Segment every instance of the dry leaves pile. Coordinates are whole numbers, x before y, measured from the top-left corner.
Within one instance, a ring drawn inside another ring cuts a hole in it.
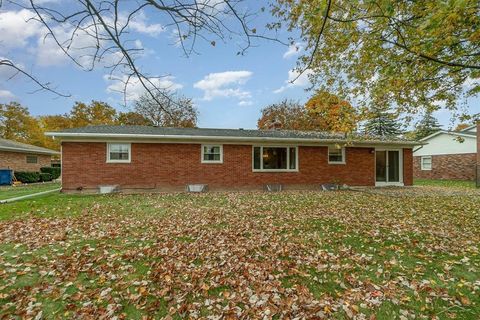
[[[54,203],[45,203],[41,210],[55,210],[63,213],[61,217],[46,218],[36,211],[19,219],[0,222],[0,314],[7,318],[14,316],[36,319],[47,318],[196,318],[220,319],[253,318],[311,319],[316,318],[393,319],[442,318],[477,319],[480,313],[480,197],[476,194],[458,196],[418,189],[413,193],[408,190],[397,189],[378,193],[349,192],[321,193],[317,192],[251,193],[214,193],[198,195],[173,194],[157,195],[119,195],[104,197],[75,197],[66,207],[60,194]],[[67,216],[76,204],[84,208],[80,216]]]

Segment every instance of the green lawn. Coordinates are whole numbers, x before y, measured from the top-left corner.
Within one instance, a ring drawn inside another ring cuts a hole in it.
[[[297,318],[376,319],[435,319],[479,319],[480,308],[480,193],[473,189],[453,195],[445,188],[418,187],[369,191],[249,193],[165,194],[87,196],[57,194],[0,206],[0,318],[100,318],[134,319],[170,317],[174,319],[215,317],[227,319],[242,318]]]
[[[39,183],[27,185],[11,186],[0,186],[0,200],[8,199],[12,198],[26,195],[55,189],[60,188],[61,184],[56,182],[50,183]]]
[[[425,186],[451,187],[458,188],[476,188],[476,186],[475,181],[455,180],[441,180],[419,179],[415,179],[414,181],[414,185]]]

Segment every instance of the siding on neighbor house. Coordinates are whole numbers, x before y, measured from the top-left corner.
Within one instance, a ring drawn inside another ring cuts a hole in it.
[[[119,185],[123,188],[155,188],[161,190],[183,190],[186,184],[208,184],[210,189],[261,189],[265,184],[278,183],[286,186],[309,187],[322,183],[337,182],[358,186],[373,186],[375,182],[375,172],[373,148],[346,148],[346,164],[328,164],[328,147],[299,146],[298,150],[299,172],[252,172],[252,145],[223,144],[223,164],[211,164],[201,163],[201,144],[149,143],[131,143],[132,163],[106,163],[106,143],[86,142],[62,142],[62,184],[65,191],[81,188],[86,189],[95,189],[100,185]],[[406,185],[412,185],[412,149],[404,149],[404,179]]]
[[[431,156],[432,160],[432,170],[421,170],[421,156],[414,156],[414,174],[415,178],[426,179],[435,179],[458,180],[475,180],[476,174],[475,172],[476,168],[476,163],[477,153],[470,153],[466,154],[456,154],[434,155]]]
[[[23,153],[21,152],[16,152],[0,151],[0,169],[6,168],[7,169],[12,169],[15,171],[39,171],[41,167],[51,166],[51,155]],[[26,159],[27,155],[32,155],[37,156],[38,162],[36,163],[27,163]]]

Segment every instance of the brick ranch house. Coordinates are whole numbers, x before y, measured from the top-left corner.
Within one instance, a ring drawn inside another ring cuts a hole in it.
[[[413,160],[412,149],[418,142],[396,139],[390,140],[358,138],[346,138],[340,134],[275,130],[268,131],[232,129],[169,128],[142,126],[91,126],[46,133],[61,141],[62,151],[62,191],[97,191],[100,185],[116,185],[122,190],[133,189],[184,190],[187,184],[206,184],[210,190],[241,189],[261,190],[268,184],[281,184],[285,189],[302,188],[317,188],[324,183],[339,183],[354,186],[413,185]]]
[[[479,146],[480,142],[479,130],[480,124],[465,128],[460,131],[449,131],[441,130],[420,140],[425,145],[414,148],[414,178],[433,179],[468,180],[475,180],[477,175],[476,171],[480,164]]]
[[[14,171],[39,171],[41,167],[51,167],[52,156],[61,154],[59,152],[52,150],[18,142],[0,138],[0,169],[11,169]]]

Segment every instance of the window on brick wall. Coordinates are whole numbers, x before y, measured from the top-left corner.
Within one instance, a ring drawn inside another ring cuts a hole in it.
[[[131,161],[131,144],[129,143],[107,143],[107,162],[110,163],[130,163]]]
[[[287,147],[265,146],[254,146],[253,149],[253,171],[298,171],[297,154],[297,147]]]
[[[331,164],[345,164],[345,148],[334,146],[329,146],[328,149],[328,163]]]
[[[221,145],[202,145],[201,160],[202,163],[223,163],[223,146]]]
[[[26,158],[26,163],[33,164],[37,164],[38,162],[38,156],[34,155],[27,155]]]
[[[421,170],[432,170],[432,157],[430,156],[422,156],[421,159]]]

